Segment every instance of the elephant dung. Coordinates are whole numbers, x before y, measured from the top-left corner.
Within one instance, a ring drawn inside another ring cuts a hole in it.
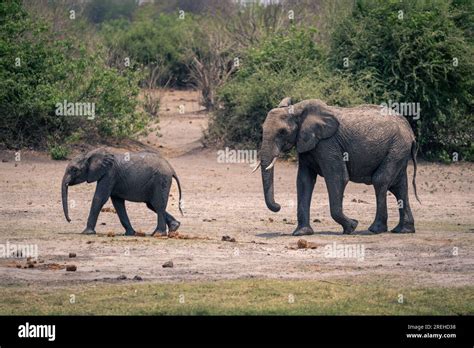
[[[114,213],[116,214],[116,210],[114,208],[106,207],[104,208],[103,209],[102,207],[101,212],[105,212]]]
[[[299,239],[297,243],[297,249],[316,249],[318,246],[318,244],[311,242],[309,242],[303,239]]]
[[[68,271],[75,272],[77,269],[78,268],[74,265],[67,265],[66,267],[66,271]]]

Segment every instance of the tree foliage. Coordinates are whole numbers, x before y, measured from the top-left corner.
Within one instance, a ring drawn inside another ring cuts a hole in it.
[[[474,155],[472,146],[474,93],[474,69],[472,36],[465,36],[472,32],[465,19],[472,16],[472,2],[456,1],[451,3],[443,1],[405,1],[401,3],[397,1],[380,2],[368,1],[357,1],[351,15],[342,21],[332,37],[332,47],[330,57],[332,67],[344,73],[356,85],[364,86],[370,93],[366,98],[367,102],[379,104],[390,100],[400,102],[415,102],[421,104],[421,113],[419,121],[409,118],[417,136],[423,154],[429,158],[448,160],[453,152],[459,152],[463,158],[472,160]],[[344,58],[348,63],[348,67],[343,66]]]
[[[49,25],[28,15],[19,1],[0,2],[0,86],[0,145],[4,147],[45,146],[54,143],[62,143],[70,136],[79,133],[89,138],[105,136],[123,137],[130,136],[144,127],[146,121],[143,115],[137,112],[138,77],[136,72],[119,73],[116,69],[106,67],[100,51],[92,53],[67,38],[51,40],[53,34]],[[90,119],[80,116],[57,116],[56,111],[56,104],[65,101],[76,103],[95,103],[95,119]]]

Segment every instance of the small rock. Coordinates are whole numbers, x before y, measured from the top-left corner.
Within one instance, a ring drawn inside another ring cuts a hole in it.
[[[143,278],[137,275],[135,276],[134,276],[133,280],[138,281],[142,281],[143,279]]]
[[[69,253],[69,258],[75,258],[76,257],[76,253],[71,253],[73,252]]]
[[[173,268],[174,266],[173,262],[172,261],[168,261],[166,262],[161,266],[164,268]]]
[[[121,275],[117,277],[117,280],[125,280],[128,278],[124,275]]]
[[[68,271],[75,272],[77,269],[78,268],[74,265],[67,265],[66,267],[66,271]]]
[[[321,220],[319,219],[314,219],[313,222],[316,223],[321,223]]]
[[[112,232],[108,232],[107,235],[107,237],[113,237],[116,235]]]
[[[226,235],[222,237],[222,241],[232,242],[236,242],[235,238],[234,238]]]
[[[274,222],[273,218],[270,218],[268,219],[270,223]]]

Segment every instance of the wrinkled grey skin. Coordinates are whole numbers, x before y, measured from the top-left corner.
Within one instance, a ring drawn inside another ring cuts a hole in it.
[[[416,144],[413,132],[407,120],[401,115],[382,115],[378,105],[365,105],[354,108],[329,107],[322,101],[316,99],[306,100],[291,106],[291,98],[284,98],[278,107],[269,112],[263,125],[263,136],[260,154],[263,186],[266,205],[271,211],[278,212],[281,207],[274,201],[274,168],[266,170],[274,158],[296,146],[298,155],[297,194],[297,210],[298,226],[292,234],[296,236],[314,234],[310,221],[310,209],[312,193],[318,175],[324,177],[328,191],[332,218],[343,227],[343,234],[351,234],[356,228],[359,221],[347,217],[343,211],[343,201],[344,189],[349,181],[374,185],[377,203],[376,218],[368,229],[375,233],[387,232],[387,190],[393,193],[399,203],[400,222],[391,232],[402,233],[415,232],[414,221],[408,198],[407,163],[412,158],[415,168],[413,183],[416,196]]]
[[[111,198],[114,207],[125,230],[125,235],[134,235],[135,232],[130,223],[125,206],[125,200],[135,202],[145,202],[148,208],[157,213],[157,226],[153,234],[158,233],[163,235],[167,234],[166,224],[170,232],[175,231],[179,228],[180,224],[173,216],[166,212],[169,193],[173,177],[178,184],[180,208],[181,214],[181,189],[179,180],[170,164],[157,153],[148,152],[128,153],[120,154],[104,148],[100,148],[74,158],[67,167],[62,182],[62,201],[65,218],[70,222],[68,210],[68,187],[85,182],[91,183],[97,181],[96,189],[90,210],[86,228],[82,233],[87,234],[94,234],[98,216],[104,204]]]

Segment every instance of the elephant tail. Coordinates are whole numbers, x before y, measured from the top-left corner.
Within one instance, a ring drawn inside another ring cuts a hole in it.
[[[416,180],[417,166],[417,159],[416,161],[417,151],[418,149],[416,141],[413,141],[411,149],[411,155],[414,166],[414,171],[412,183],[413,185],[415,197],[416,197],[417,201],[421,204],[421,202],[417,194]]]
[[[178,203],[179,210],[182,216],[184,216],[183,210],[182,209],[183,203],[182,198],[182,194],[180,182],[175,172],[172,176],[176,181],[178,187],[179,195],[179,205]]]

